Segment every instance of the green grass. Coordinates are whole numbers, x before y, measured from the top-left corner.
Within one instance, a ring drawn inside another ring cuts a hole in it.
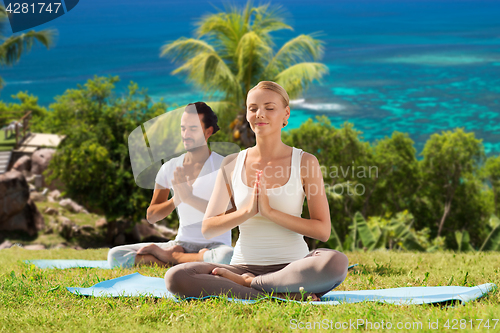
[[[13,135],[11,134],[6,140],[5,137],[5,133],[4,131],[0,131],[0,151],[8,151],[12,149],[15,145],[15,135]]]
[[[59,199],[55,202],[43,201],[35,202],[38,209],[44,216],[46,223],[51,219],[56,219],[56,217],[49,215],[43,213],[49,207],[60,211],[60,214],[68,218],[77,225],[81,226],[84,225],[88,225],[95,226],[95,222],[99,219],[105,217],[100,215],[92,213],[87,214],[81,213],[73,213],[60,206],[58,202],[62,199]]]
[[[265,300],[255,304],[237,304],[221,299],[177,303],[171,300],[143,297],[97,298],[76,296],[67,291],[65,287],[88,287],[101,281],[118,277],[135,272],[148,276],[163,277],[166,269],[155,267],[110,270],[90,269],[43,270],[21,262],[26,259],[62,259],[67,258],[105,260],[108,249],[101,249],[80,251],[67,249],[59,250],[31,251],[15,247],[0,251],[0,332],[60,331],[69,332],[93,331],[120,332],[131,331],[160,332],[235,332],[248,331],[252,332],[293,331],[293,323],[336,322],[347,322],[361,319],[376,322],[406,323],[421,322],[423,329],[414,329],[415,332],[436,331],[428,328],[429,320],[433,322],[439,321],[439,331],[458,331],[442,327],[449,320],[458,320],[459,332],[494,332],[500,330],[500,324],[493,330],[493,319],[500,319],[500,299],[498,290],[481,299],[453,307],[426,305],[401,306],[373,303],[346,304],[337,306],[317,306],[309,304],[281,303]],[[404,253],[388,252],[347,253],[350,263],[359,263],[358,267],[350,273],[338,290],[378,289],[411,286],[476,285],[492,282],[498,285],[498,274],[500,267],[500,256],[496,253],[456,254],[452,252],[438,253]],[[490,319],[490,329],[477,329],[477,319]],[[466,320],[468,329],[460,329],[460,320]],[[470,330],[471,318],[475,326]],[[323,331],[319,329],[302,331]]]

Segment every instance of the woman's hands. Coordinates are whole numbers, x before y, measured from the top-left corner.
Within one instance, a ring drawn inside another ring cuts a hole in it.
[[[262,216],[269,218],[270,213],[274,210],[270,207],[269,200],[265,186],[265,181],[262,177],[262,172],[261,170],[258,174],[257,180],[258,188],[258,209]]]
[[[252,217],[260,212],[263,217],[268,217],[272,209],[269,204],[269,199],[266,192],[265,186],[265,182],[262,177],[262,170],[257,170],[256,175],[256,180],[254,184],[251,198],[247,205],[244,209],[248,218]]]
[[[250,218],[257,214],[259,210],[258,209],[258,200],[259,182],[260,170],[257,170],[256,175],[256,180],[254,183],[252,194],[249,201],[245,207],[243,209],[247,218]]]

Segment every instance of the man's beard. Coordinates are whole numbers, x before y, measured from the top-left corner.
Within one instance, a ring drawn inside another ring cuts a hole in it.
[[[193,140],[189,140],[188,142],[193,143],[188,147],[190,148],[186,148],[185,146],[186,151],[190,152],[195,151],[203,146],[203,144],[195,144],[197,143]]]

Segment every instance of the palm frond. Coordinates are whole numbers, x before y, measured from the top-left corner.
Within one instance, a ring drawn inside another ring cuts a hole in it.
[[[30,31],[16,36],[12,36],[6,39],[0,46],[0,64],[9,66],[19,61],[20,57],[23,52],[29,52],[33,46],[35,42],[39,42],[48,49],[53,45],[54,38],[57,34],[57,31],[53,30],[43,30],[41,31]]]
[[[4,6],[2,5],[0,5],[0,19],[2,20],[6,20],[4,19],[8,18],[8,15],[6,11]]]
[[[256,32],[257,34],[262,36],[269,37],[269,33],[271,32],[285,29],[293,31],[293,28],[284,22],[284,19],[287,15],[283,10],[281,6],[276,6],[270,7],[269,3],[258,7],[254,8],[254,19],[252,25],[252,30]]]
[[[218,13],[205,15],[196,23],[197,27],[196,34],[198,39],[190,38],[181,38],[162,47],[161,56],[167,56],[182,64],[171,73],[186,75],[187,79],[207,93],[217,97],[225,96],[223,100],[228,101],[239,108],[244,105],[245,93],[260,80],[273,80],[281,84],[288,92],[291,98],[298,96],[315,80],[319,80],[328,70],[326,66],[317,62],[323,54],[323,42],[315,38],[312,34],[298,36],[284,44],[274,56],[274,44],[270,32],[286,29],[293,30],[285,21],[285,16],[280,7],[267,4],[254,7],[249,0],[243,8],[230,4],[224,4],[224,11],[217,9]]]
[[[322,57],[324,51],[323,42],[314,38],[310,35],[302,34],[285,43],[271,60],[266,68],[266,74],[270,74],[274,71],[280,71],[299,62],[316,61]]]
[[[209,94],[213,94],[218,92],[222,92],[226,94],[226,98],[232,100],[232,99],[241,97],[241,90],[238,81],[232,72],[218,55],[216,52],[202,52],[189,59],[181,66],[173,71],[172,74],[184,74],[187,76],[188,80],[194,83]]]
[[[196,24],[198,27],[196,31],[196,36],[199,38],[210,36],[214,36],[223,37],[233,40],[237,40],[237,34],[233,26],[229,22],[229,18],[227,13],[219,13],[215,14],[208,14],[203,17]]]
[[[243,83],[245,87],[245,91],[249,91],[250,87],[261,74],[264,68],[264,64],[268,62],[272,55],[272,48],[258,35],[254,32],[250,31],[241,38],[236,50],[236,54],[238,61],[238,72],[237,77],[239,81]]]
[[[192,57],[197,54],[206,52],[211,53],[215,51],[213,47],[205,41],[197,39],[182,37],[174,41],[164,45],[161,49],[160,57],[168,57],[172,58],[172,61],[184,61],[188,60]]]
[[[297,97],[315,80],[320,80],[324,75],[328,73],[328,67],[322,63],[304,62],[292,66],[282,71],[276,76],[275,80],[278,84],[282,85],[292,99]]]

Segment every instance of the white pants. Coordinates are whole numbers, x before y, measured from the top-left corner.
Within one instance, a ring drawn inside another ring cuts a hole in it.
[[[138,250],[143,247],[152,244],[154,244],[163,249],[166,249],[178,245],[182,246],[186,253],[197,253],[204,248],[210,249],[204,253],[203,258],[205,262],[220,264],[229,264],[233,253],[233,249],[232,247],[219,242],[205,243],[207,244],[197,243],[192,243],[173,240],[165,243],[141,243],[118,246],[110,249],[108,253],[108,262],[111,267],[118,267],[129,268],[134,266],[135,262],[135,258]]]

